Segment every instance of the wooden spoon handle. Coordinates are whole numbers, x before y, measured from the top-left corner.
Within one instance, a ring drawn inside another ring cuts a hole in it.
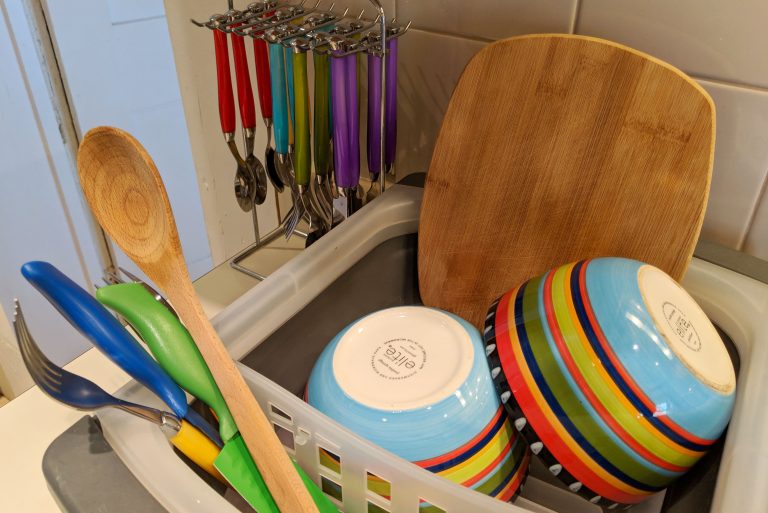
[[[318,512],[314,503],[293,466],[284,448],[280,443],[269,422],[207,317],[190,282],[186,282],[175,290],[165,290],[196,343],[204,359],[208,365],[233,416],[251,454],[281,512],[286,513]]]

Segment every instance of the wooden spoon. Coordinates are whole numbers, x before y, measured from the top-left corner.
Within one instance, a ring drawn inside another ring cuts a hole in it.
[[[317,512],[316,507],[269,423],[204,312],[192,285],[183,256],[175,222],[162,180],[152,159],[138,141],[124,131],[109,127],[100,127],[87,132],[78,152],[78,167],[81,184],[90,207],[103,228],[123,250],[165,293],[196,342],[220,389],[255,462],[260,470],[275,501],[282,512]]]
[[[621,45],[591,37],[564,35],[533,35],[504,40],[487,46],[468,63],[453,94],[438,137],[427,178],[420,219],[418,264],[420,291],[424,303],[451,311],[481,328],[490,303],[513,287],[552,268],[573,261],[601,256],[620,256],[646,261],[680,280],[688,266],[703,221],[710,183],[715,135],[713,102],[704,90],[686,75],[664,62]]]

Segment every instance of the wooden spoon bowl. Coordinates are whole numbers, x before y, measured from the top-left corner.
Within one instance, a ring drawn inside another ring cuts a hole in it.
[[[178,266],[178,261],[172,258],[173,253],[181,253],[181,247],[173,214],[160,176],[151,158],[133,137],[119,129],[104,127],[88,131],[78,153],[78,162],[81,184],[93,211],[100,223],[127,255],[149,275],[166,277],[177,272],[188,278],[186,266]],[[156,215],[158,207],[166,215]],[[116,227],[120,232],[112,235]]]

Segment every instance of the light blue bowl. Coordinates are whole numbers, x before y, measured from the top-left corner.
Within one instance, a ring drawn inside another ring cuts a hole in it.
[[[497,395],[489,370],[480,333],[467,322],[447,312],[421,306],[406,306],[379,311],[357,320],[337,335],[321,354],[311,374],[307,388],[307,400],[312,406],[344,426],[399,456],[450,479],[504,500],[510,500],[527,472],[529,456],[526,445],[511,425]]]

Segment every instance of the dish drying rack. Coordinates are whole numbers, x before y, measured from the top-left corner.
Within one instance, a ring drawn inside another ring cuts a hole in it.
[[[371,175],[372,185],[377,182],[381,194],[386,190],[386,176],[394,177],[395,171],[394,165],[388,165],[385,156],[387,140],[387,59],[389,43],[407,32],[412,24],[398,25],[395,18],[389,19],[383,6],[379,0],[370,0],[376,14],[372,20],[367,20],[364,9],[356,16],[350,16],[348,7],[340,14],[334,11],[335,3],[326,8],[320,8],[321,0],[309,8],[305,0],[297,4],[274,0],[264,0],[251,3],[243,10],[234,9],[233,0],[228,0],[228,10],[222,14],[212,14],[207,21],[189,20],[196,26],[280,44],[287,49],[295,48],[299,38],[301,50],[327,54],[336,59],[363,53],[375,56],[380,66],[379,75],[380,100],[379,115],[378,168],[381,172]],[[255,206],[252,213],[256,241],[235,255],[230,262],[231,267],[261,281],[265,276],[242,265],[242,261],[259,249],[278,239],[283,232],[284,219],[280,220],[278,226],[264,237],[260,236]],[[351,187],[333,187],[335,204],[331,207],[332,227],[353,214],[362,205],[358,185]],[[295,234],[305,239],[309,237],[308,233],[296,229]],[[328,180],[334,180],[334,173],[330,171]],[[339,217],[336,206],[342,211]]]
[[[243,295],[211,320],[233,358],[241,361],[239,368],[288,452],[345,513],[601,513],[601,508],[567,490],[536,458],[531,461],[530,474],[519,497],[511,505],[453,483],[388,452],[342,427],[300,399],[316,358],[334,335],[355,319],[389,306],[420,303],[415,272],[421,189],[396,184],[389,192],[275,272],[266,282]],[[734,413],[725,442],[667,490],[630,509],[634,513],[763,513],[768,490],[760,486],[761,468],[755,457],[766,454],[768,433],[753,421],[766,413],[762,392],[768,384],[768,334],[760,330],[767,291],[766,285],[699,260],[694,260],[683,283],[712,319],[732,338],[740,357],[739,386]],[[97,414],[105,437],[121,461],[156,500],[170,513],[239,513],[214,488],[204,484],[195,472],[173,452],[164,435],[151,424],[110,408]],[[138,383],[131,382],[116,394],[124,400],[160,407],[160,399]]]

